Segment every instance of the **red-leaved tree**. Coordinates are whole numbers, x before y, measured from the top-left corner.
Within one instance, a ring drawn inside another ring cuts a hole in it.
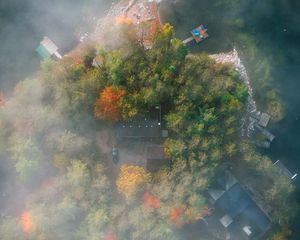
[[[30,212],[28,211],[26,211],[22,213],[20,220],[21,220],[21,224],[23,232],[28,234],[29,233],[33,232],[35,229],[35,225],[32,220],[32,216]]]
[[[147,192],[145,192],[144,195],[144,205],[148,207],[156,209],[160,208],[160,202],[159,198]]]
[[[120,120],[121,118],[122,103],[125,95],[125,90],[116,87],[110,86],[108,86],[101,92],[98,99],[95,104],[94,113],[96,118],[99,119],[105,119],[109,120],[116,121]]]
[[[117,240],[117,236],[113,233],[108,233],[104,238],[104,240]]]
[[[176,224],[178,226],[180,226],[184,224],[184,220],[183,217],[187,208],[187,206],[185,205],[181,205],[181,206],[173,208],[172,210],[171,208],[170,215],[170,220]]]

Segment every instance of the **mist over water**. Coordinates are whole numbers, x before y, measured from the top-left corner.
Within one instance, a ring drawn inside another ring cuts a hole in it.
[[[89,32],[93,29],[94,17],[100,17],[113,1],[109,0],[88,0],[84,1],[74,0],[1,0],[0,4],[0,89],[7,91],[11,91],[16,82],[33,75],[39,67],[40,59],[34,50],[45,35],[51,38],[59,48],[61,53],[65,53],[72,49],[77,44],[81,34]]]
[[[277,0],[249,0],[237,1],[233,8],[222,8],[217,5],[227,1],[191,0],[183,0],[171,1],[166,0],[161,5],[162,20],[170,22],[175,25],[175,29],[179,38],[183,39],[189,36],[189,31],[195,26],[202,24],[206,25],[209,30],[210,38],[200,45],[191,45],[190,48],[192,52],[206,51],[210,54],[232,50],[235,45],[235,36],[241,32],[241,28],[224,23],[240,18],[244,19],[243,31],[249,34],[255,39],[258,50],[268,59],[271,66],[271,74],[274,79],[274,83],[285,103],[286,117],[281,122],[271,125],[271,131],[277,136],[271,147],[266,153],[271,155],[273,160],[280,159],[294,172],[300,173],[300,96],[299,92],[300,86],[300,30],[299,26],[300,20],[300,6],[299,1]],[[93,25],[93,16],[100,17],[110,5],[111,0],[89,0],[83,1],[73,0],[1,0],[0,8],[0,89],[10,93],[17,81],[34,75],[39,66],[40,60],[35,50],[43,36],[47,35],[59,46],[62,53],[67,52],[77,44],[80,34],[91,30]],[[293,230],[295,234],[293,239],[300,239],[300,231],[296,228],[300,223],[299,219],[295,224]],[[253,71],[251,63],[247,63],[247,55],[243,55],[243,60],[249,72]],[[4,168],[0,168],[0,181],[6,177]],[[298,189],[300,189],[299,177],[296,182]],[[258,90],[260,86],[254,85],[254,89]],[[299,190],[297,196],[300,202]]]

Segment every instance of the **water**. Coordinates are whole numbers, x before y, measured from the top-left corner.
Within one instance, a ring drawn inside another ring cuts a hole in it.
[[[92,29],[93,16],[99,17],[109,6],[112,0],[88,0],[84,1],[76,0],[0,0],[0,89],[7,93],[11,91],[17,82],[29,76],[33,76],[39,66],[40,60],[34,50],[45,35],[49,36],[60,48],[60,52],[65,53],[72,49],[76,45],[81,34]]]
[[[200,24],[205,24],[211,37],[199,45],[191,45],[190,49],[194,52],[206,51],[210,54],[229,51],[236,45],[242,54],[243,60],[250,75],[255,97],[258,107],[263,107],[265,94],[260,86],[265,86],[269,89],[275,88],[284,101],[286,117],[278,123],[271,124],[271,131],[277,136],[270,149],[266,153],[274,160],[279,159],[284,162],[291,171],[300,173],[300,66],[300,19],[300,1],[294,0],[221,0],[191,0],[187,1],[181,0],[174,1],[166,0],[161,4],[162,21],[172,23],[175,27],[177,37],[184,39],[188,36],[191,29]],[[293,240],[300,239],[300,217],[293,225]],[[295,182],[297,186],[296,197],[300,204],[300,178]],[[255,61],[262,62],[261,66],[257,66]]]

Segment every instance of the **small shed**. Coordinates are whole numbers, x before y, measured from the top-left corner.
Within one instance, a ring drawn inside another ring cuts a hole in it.
[[[42,45],[40,44],[36,49],[36,51],[42,59],[46,59],[51,57],[51,53]]]
[[[221,224],[226,228],[233,222],[233,220],[230,216],[226,214],[226,215],[223,216],[220,220]]]
[[[262,113],[259,120],[258,124],[263,127],[266,127],[268,124],[270,119],[270,115],[269,115],[266,113]]]
[[[94,57],[92,64],[93,67],[100,68],[103,64],[103,57],[99,55],[98,55]]]

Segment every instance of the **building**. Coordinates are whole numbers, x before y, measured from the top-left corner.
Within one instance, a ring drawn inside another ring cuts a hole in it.
[[[214,206],[221,225],[227,230],[231,237],[229,238],[234,240],[261,239],[269,229],[271,224],[269,217],[263,212],[237,180],[229,171],[225,171],[218,175],[215,182],[209,190],[208,188],[208,194],[212,203]]]
[[[51,57],[54,56],[59,59],[60,59],[63,57],[59,54],[58,49],[58,48],[52,40],[47,37],[44,37],[40,44],[36,49],[37,53],[39,54],[42,59],[46,59]]]
[[[92,64],[92,66],[98,68],[102,67],[104,59],[101,55],[98,55],[94,57]]]
[[[265,128],[265,126],[266,128],[270,120],[270,115],[266,113],[256,112],[252,114],[251,113],[252,118],[256,119],[255,120],[260,126]]]
[[[155,172],[165,166],[170,166],[171,162],[171,159],[165,154],[164,147],[161,145],[148,145],[147,148],[146,152],[147,160],[146,166],[148,171]]]
[[[119,123],[116,127],[117,134],[118,138],[125,138],[130,139],[128,138],[135,139],[133,138],[140,139],[144,139],[161,138],[162,136],[162,131],[158,121],[145,118],[138,118],[131,121]]]

